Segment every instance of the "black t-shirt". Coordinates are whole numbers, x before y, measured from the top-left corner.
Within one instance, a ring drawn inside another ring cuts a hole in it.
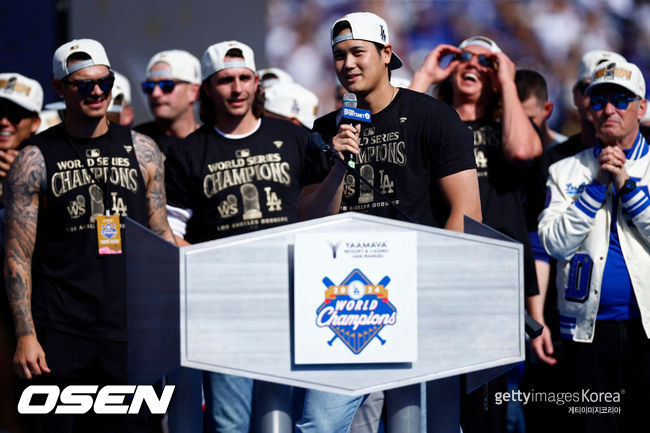
[[[154,140],[158,146],[162,154],[166,155],[168,148],[178,142],[182,142],[183,139],[166,135],[158,126],[155,121],[145,123],[141,124],[135,127],[134,130],[140,133],[148,136]]]
[[[364,177],[370,181],[390,200],[400,207],[404,213],[417,223],[438,227],[444,226],[450,210],[441,193],[438,182],[440,178],[465,170],[476,168],[472,152],[471,134],[451,107],[425,94],[401,88],[393,100],[386,108],[372,116],[370,123],[361,123],[360,154],[356,156],[356,166]],[[403,219],[401,215],[371,189],[352,174],[346,174],[341,211],[356,211],[396,219]],[[336,120],[338,110],[316,120],[313,130],[320,133],[327,142],[339,131]]]
[[[473,133],[474,137],[474,153],[476,161],[480,192],[483,223],[520,242],[524,245],[524,253],[525,295],[530,296],[538,293],[534,261],[526,224],[523,202],[527,185],[527,175],[530,166],[518,166],[509,162],[505,157],[502,145],[502,123],[489,120],[478,120],[466,123]]]
[[[47,175],[47,190],[41,192],[36,240],[32,264],[33,285],[32,310],[36,325],[64,332],[103,340],[126,341],[126,328],[125,253],[117,255],[98,255],[96,216],[107,211],[120,215],[122,230],[126,216],[142,224],[147,225],[146,190],[135,153],[130,129],[111,123],[107,134],[91,139],[69,138],[62,124],[51,128],[29,139],[25,144],[38,146],[43,156]],[[123,233],[123,244],[128,241],[128,233]]]
[[[187,225],[185,239],[191,244],[296,222],[296,209],[300,192],[304,186],[321,182],[327,174],[327,167],[321,163],[322,158],[317,149],[308,148],[308,130],[283,120],[263,117],[259,128],[250,135],[243,138],[225,138],[210,125],[204,125],[186,138],[185,142],[169,147],[166,162],[167,197],[169,205],[193,211]]]

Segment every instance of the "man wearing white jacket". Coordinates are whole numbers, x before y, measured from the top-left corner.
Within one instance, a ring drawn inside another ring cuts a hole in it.
[[[547,205],[540,217],[539,236],[546,250],[559,261],[557,279],[560,328],[565,356],[563,360],[567,390],[573,393],[575,406],[569,420],[577,424],[568,431],[579,432],[632,431],[632,426],[647,425],[650,402],[650,286],[650,198],[647,190],[650,179],[650,148],[639,131],[639,123],[646,112],[645,81],[638,67],[631,63],[611,61],[603,64],[595,71],[587,91],[590,98],[590,108],[599,145],[558,162],[550,167],[547,185]]]

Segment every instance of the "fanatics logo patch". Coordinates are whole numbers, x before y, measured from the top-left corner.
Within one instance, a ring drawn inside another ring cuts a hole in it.
[[[360,354],[367,345],[376,337],[383,345],[387,341],[379,336],[379,332],[386,326],[396,324],[397,309],[389,300],[386,286],[390,281],[390,277],[386,276],[375,286],[359,269],[354,269],[339,285],[335,285],[328,277],[323,278],[323,282],[327,288],[324,302],[318,307],[316,323],[318,327],[329,327],[336,335],[327,343],[331,346],[338,337],[355,355]]]

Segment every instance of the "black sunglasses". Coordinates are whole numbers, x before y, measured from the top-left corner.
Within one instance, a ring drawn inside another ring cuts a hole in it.
[[[29,111],[11,102],[4,99],[0,99],[0,119],[6,118],[9,122],[15,125],[21,121],[26,118],[31,118],[36,116],[35,113]]]
[[[166,94],[171,93],[174,89],[178,81],[172,80],[168,80],[152,81],[148,80],[141,83],[142,89],[144,93],[148,94],[152,94],[157,84],[159,86],[162,92]]]
[[[623,110],[627,109],[631,101],[639,100],[642,98],[636,97],[631,97],[625,94],[617,94],[608,96],[604,95],[594,95],[590,96],[589,106],[595,111],[603,110],[609,101],[613,106],[617,109]]]
[[[462,62],[466,62],[471,61],[472,57],[477,56],[479,64],[485,67],[493,67],[493,61],[486,56],[482,54],[478,54],[472,53],[468,51],[463,51],[459,54],[456,54],[454,58]]]
[[[103,93],[109,93],[113,87],[115,79],[114,75],[111,72],[110,74],[96,80],[84,79],[86,80],[63,80],[68,84],[76,87],[78,94],[82,96],[87,96],[91,94],[96,86],[100,88]]]

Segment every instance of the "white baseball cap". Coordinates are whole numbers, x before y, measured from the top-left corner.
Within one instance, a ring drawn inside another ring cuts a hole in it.
[[[36,132],[38,134],[45,130],[62,122],[62,120],[58,110],[43,109],[39,114],[41,122]]]
[[[163,51],[156,54],[151,58],[147,66],[147,73],[146,78],[153,78],[163,76],[167,77],[170,76],[174,79],[190,83],[201,84],[201,65],[198,59],[187,51],[174,49]],[[155,64],[160,62],[168,64],[170,69],[169,73],[161,70],[150,71]]]
[[[488,49],[493,53],[502,52],[499,46],[491,39],[485,36],[479,36],[474,36],[466,39],[459,44],[458,48],[462,50],[464,48],[468,46],[475,45],[481,46]]]
[[[250,68],[254,73],[256,70],[253,50],[247,45],[237,41],[226,41],[214,44],[207,48],[202,59],[202,72],[203,70],[202,80],[205,80],[215,73],[226,68],[241,67]],[[240,50],[244,60],[235,60],[225,61],[226,54],[233,49]]]
[[[331,31],[331,43],[332,47],[343,41],[352,39],[363,40],[379,44],[383,46],[390,44],[389,32],[387,24],[381,17],[369,12],[356,12],[344,16],[336,21],[333,25]],[[389,66],[391,70],[397,69],[402,66],[402,61],[393,50]],[[335,29],[339,27],[338,23],[347,23],[351,29],[351,33],[343,33],[339,35],[334,34]]]
[[[43,102],[43,90],[40,84],[34,80],[17,73],[0,73],[0,97],[9,100],[14,103],[31,112],[37,113],[41,111]]]
[[[278,81],[267,88],[264,93],[265,97],[265,103],[264,107],[267,111],[289,118],[295,117],[307,128],[312,129],[319,105],[318,97],[313,93],[297,83],[289,82],[282,82]]]
[[[103,46],[97,41],[90,39],[79,39],[68,42],[59,47],[55,52],[53,58],[53,74],[55,79],[61,79],[76,71],[90,66],[99,65],[104,65],[110,68],[110,63]],[[90,59],[76,63],[68,67],[67,62],[68,58],[75,53],[84,53],[88,55]]]
[[[634,64],[626,62],[620,62],[610,61],[612,62],[603,63],[596,68],[591,79],[591,84],[586,88],[585,92],[588,96],[596,87],[608,84],[618,85],[630,91],[641,98],[645,98],[645,80],[639,68]]]
[[[257,73],[260,79],[260,83],[262,84],[262,87],[268,87],[278,82],[294,82],[293,77],[289,73],[279,68],[271,67],[269,68],[260,69]]]
[[[626,62],[625,58],[619,54],[611,51],[601,50],[592,50],[585,53],[582,57],[579,64],[577,82],[582,81],[587,79],[591,79],[596,67],[602,63],[614,61],[615,62]]]
[[[131,87],[129,82],[127,78],[123,75],[115,71],[113,71],[115,77],[115,81],[112,90],[112,97],[111,101],[107,110],[109,112],[122,112],[122,101],[125,101],[129,106],[131,103]]]

